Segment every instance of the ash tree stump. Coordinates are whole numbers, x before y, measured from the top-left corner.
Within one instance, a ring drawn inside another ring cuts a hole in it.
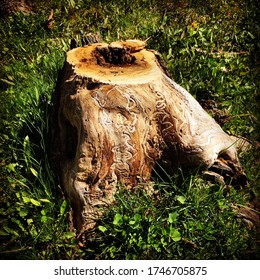
[[[214,171],[225,170],[230,176],[239,177],[243,172],[239,163],[233,139],[223,131],[219,125],[205,112],[199,104],[189,93],[170,78],[158,54],[153,51],[146,50],[144,42],[137,40],[129,40],[122,42],[114,42],[109,45],[105,43],[97,43],[87,46],[76,48],[68,52],[62,75],[56,95],[54,126],[54,143],[55,160],[59,165],[61,184],[67,197],[71,200],[74,216],[75,228],[87,230],[94,227],[96,221],[102,214],[104,206],[110,205],[114,201],[119,181],[127,185],[136,185],[141,182],[147,182],[150,178],[152,170],[158,160],[166,164],[166,172],[171,171],[172,167],[181,164],[187,167],[194,167],[203,166],[205,170],[215,167]]]

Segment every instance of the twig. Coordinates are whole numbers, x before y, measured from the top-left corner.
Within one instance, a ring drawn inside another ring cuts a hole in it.
[[[195,51],[206,54],[214,56],[219,57],[222,55],[228,55],[228,57],[230,57],[236,55],[249,55],[249,52],[247,51],[233,52],[229,52],[218,50],[220,51],[214,51],[208,52],[199,48],[195,48]]]
[[[31,247],[24,247],[22,248],[10,250],[0,252],[2,253],[6,253],[4,254],[10,253],[14,253],[22,251],[29,249],[29,250],[33,248]]]
[[[235,204],[238,206],[249,210],[254,212],[259,215],[260,215],[260,212],[254,209],[244,205],[240,204]]]

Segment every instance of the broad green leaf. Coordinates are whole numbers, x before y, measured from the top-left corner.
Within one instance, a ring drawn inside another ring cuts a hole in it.
[[[38,173],[34,168],[30,168],[30,170],[35,177],[38,178]]]
[[[105,233],[103,232],[107,231],[107,228],[103,226],[98,226],[98,228],[101,232]]]
[[[41,222],[46,223],[47,221],[47,215],[46,217],[45,215],[41,217]]]
[[[168,222],[171,223],[175,223],[176,222],[179,215],[177,212],[172,212],[174,213],[169,213]]]
[[[33,205],[37,206],[41,206],[41,203],[38,201],[34,199],[30,199],[30,201]]]
[[[6,166],[7,170],[7,171],[11,172],[9,171],[15,172],[15,164],[11,163]]]
[[[28,211],[24,209],[21,209],[19,212],[20,217],[25,217],[28,213]]]
[[[117,213],[116,215],[115,213],[113,224],[116,225],[121,225],[122,224],[122,220],[123,216],[121,214]]]
[[[15,197],[20,198],[21,196],[19,192],[18,192],[14,194],[17,196]]]
[[[31,199],[25,196],[22,196],[22,198],[24,202],[24,203],[28,203],[31,202]]]
[[[51,202],[47,199],[38,199],[42,202],[49,203]]]
[[[67,204],[66,200],[64,200],[61,205],[60,208],[60,214],[63,215],[64,215],[67,205]]]
[[[137,222],[141,220],[141,218],[140,214],[135,214],[134,216],[134,220]]]
[[[33,219],[27,219],[27,221],[28,225],[33,223]]]
[[[172,240],[176,242],[181,240],[181,235],[179,231],[178,230],[178,229],[170,227],[170,232],[169,234],[172,239]]]
[[[76,236],[77,235],[73,232],[65,232],[63,236],[65,237],[63,238],[70,239]]]
[[[187,199],[183,196],[177,196],[176,200],[177,198],[177,202],[178,201],[182,204],[184,204],[186,200]]]
[[[167,230],[165,228],[161,228],[162,235],[166,235],[167,234]]]

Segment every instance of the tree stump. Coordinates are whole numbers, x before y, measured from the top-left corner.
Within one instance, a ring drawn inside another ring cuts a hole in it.
[[[77,229],[92,229],[97,219],[102,215],[103,209],[114,201],[119,181],[127,185],[136,185],[141,182],[146,182],[150,179],[152,170],[158,160],[163,163],[167,172],[171,171],[173,167],[179,164],[191,168],[201,166],[207,169],[214,167],[214,171],[219,170],[226,170],[232,177],[239,177],[243,172],[238,160],[234,142],[208,114],[204,111],[200,105],[189,93],[170,78],[158,54],[154,51],[145,49],[145,42],[137,40],[128,40],[123,42],[99,43],[73,49],[67,53],[67,58],[57,92],[55,105],[56,113],[54,120],[57,124],[54,130],[54,144],[55,160],[59,164],[61,184],[66,196],[70,199],[74,213],[74,222]]]

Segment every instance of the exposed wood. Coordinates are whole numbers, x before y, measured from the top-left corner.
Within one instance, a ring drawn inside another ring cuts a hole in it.
[[[221,128],[202,108],[198,102],[184,89],[177,84],[167,75],[165,66],[156,53],[145,49],[145,42],[137,40],[129,40],[124,42],[102,43],[97,43],[87,46],[73,49],[67,53],[67,58],[56,97],[57,123],[54,136],[55,140],[54,150],[56,162],[60,164],[61,183],[67,197],[71,200],[74,213],[75,226],[79,229],[90,229],[95,225],[95,221],[102,215],[105,207],[114,201],[114,197],[119,182],[132,186],[150,180],[152,169],[158,160],[163,163],[167,172],[171,172],[178,163],[191,168],[200,166],[209,169],[213,167],[215,172],[220,169],[231,177],[237,178],[243,174],[232,138],[224,132]]]
[[[47,24],[46,24],[48,29],[53,29],[54,25],[54,11],[55,10],[51,9],[47,22]]]

